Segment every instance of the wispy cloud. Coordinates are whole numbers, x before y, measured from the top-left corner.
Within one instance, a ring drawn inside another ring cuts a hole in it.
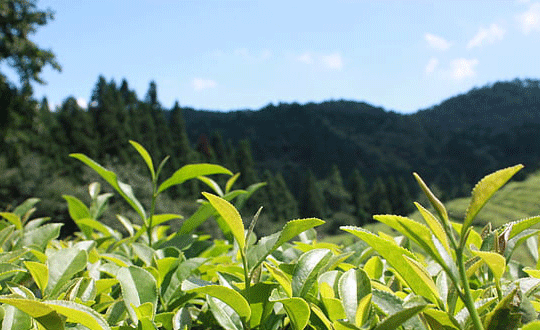
[[[272,56],[272,52],[268,49],[264,49],[258,53],[256,51],[255,53],[251,52],[248,48],[238,48],[234,50],[234,55],[238,56],[244,59],[252,61],[262,61],[270,59]]]
[[[325,54],[314,54],[310,52],[305,52],[296,58],[298,61],[308,65],[316,64],[324,68],[334,70],[342,70],[344,65],[343,59],[340,53],[336,52],[337,53]]]
[[[195,91],[200,91],[211,88],[215,88],[217,86],[217,82],[213,80],[209,79],[198,78],[194,78],[192,82],[192,85]]]
[[[343,67],[343,60],[340,54],[338,53],[332,53],[334,54],[325,55],[321,56],[322,63],[328,68],[331,69],[341,70]]]
[[[452,43],[441,37],[428,33],[425,34],[425,39],[430,47],[437,50],[444,51],[450,48],[452,44]]]
[[[479,63],[477,59],[471,59],[459,58],[451,61],[450,66],[450,71],[451,77],[457,80],[461,80],[465,78],[474,77],[476,74],[476,67]]]
[[[432,57],[428,62],[425,68],[425,72],[428,76],[429,75],[434,72],[439,63],[439,60],[436,58]]]
[[[526,34],[530,33],[532,31],[540,31],[540,3],[533,3],[527,11],[517,16],[518,22],[523,32]]]
[[[297,57],[297,60],[301,62],[309,65],[314,63],[313,56],[311,53],[307,52],[306,52],[301,55]]]
[[[487,43],[490,44],[502,40],[506,32],[507,31],[496,24],[492,23],[489,28],[480,27],[478,32],[468,43],[467,48],[470,49],[476,47],[482,46],[483,43]]]
[[[76,101],[79,107],[87,109],[88,105],[87,101],[83,98],[78,98]]]

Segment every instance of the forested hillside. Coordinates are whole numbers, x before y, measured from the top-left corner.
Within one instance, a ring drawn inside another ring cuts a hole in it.
[[[69,97],[56,109],[50,109],[46,98],[40,102],[33,99],[30,91],[16,89],[6,80],[2,80],[2,143],[0,163],[2,208],[31,196],[39,196],[60,220],[68,219],[58,185],[70,185],[75,189],[87,179],[80,164],[68,157],[69,153],[80,152],[112,167],[140,167],[133,154],[129,153],[128,139],[141,142],[156,159],[172,156],[164,170],[169,173],[187,163],[201,162],[220,163],[241,174],[237,184],[244,189],[263,180],[267,185],[256,192],[246,210],[247,214],[254,212],[259,205],[265,205],[264,218],[271,229],[287,219],[299,216],[317,216],[331,220],[328,231],[340,224],[361,224],[371,220],[371,214],[392,212],[402,214],[410,213],[410,198],[417,195],[410,173],[417,171],[430,182],[444,199],[461,196],[469,192],[470,184],[486,173],[512,164],[523,163],[529,171],[537,170],[540,159],[540,93],[539,80],[502,82],[476,89],[445,101],[434,107],[407,116],[358,102],[338,100],[319,103],[269,105],[259,110],[244,110],[225,113],[182,108],[177,102],[171,110],[160,105],[157,85],[152,81],[145,96],[141,98],[130,88],[126,79],[118,83],[100,76],[96,82],[88,109],[81,108],[73,97]],[[171,200],[195,200],[201,187],[199,182],[170,194]],[[137,185],[137,177],[124,179]]]

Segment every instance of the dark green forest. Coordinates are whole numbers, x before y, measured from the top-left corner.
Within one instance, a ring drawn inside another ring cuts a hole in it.
[[[401,114],[362,102],[342,100],[303,104],[270,104],[262,109],[220,112],[181,107],[181,100],[169,109],[159,102],[158,86],[152,80],[145,95],[137,95],[125,78],[119,82],[102,76],[98,77],[87,109],[80,108],[74,97],[68,95],[59,108],[51,109],[46,98],[38,100],[33,96],[31,83],[41,83],[40,72],[45,65],[60,69],[52,52],[41,49],[27,39],[27,34],[52,18],[52,13],[39,11],[32,2],[13,1],[1,23],[0,63],[7,63],[20,74],[20,85],[10,80],[0,71],[0,210],[7,210],[30,197],[40,197],[39,212],[54,216],[54,221],[70,222],[63,194],[72,194],[84,199],[85,185],[99,179],[68,155],[81,152],[124,175],[123,179],[145,194],[148,190],[140,176],[146,175],[144,166],[130,147],[128,140],[138,141],[158,160],[171,156],[163,174],[170,174],[184,164],[203,162],[220,164],[241,175],[236,184],[244,189],[263,181],[267,184],[256,191],[243,211],[248,218],[262,205],[264,209],[259,226],[261,231],[272,232],[286,221],[296,217],[319,217],[327,220],[326,231],[332,234],[341,224],[361,225],[370,221],[372,214],[383,213],[408,214],[411,210],[411,200],[418,195],[411,173],[417,171],[445,201],[469,193],[472,183],[494,170],[519,163],[526,164],[521,177],[539,168],[540,160],[540,81],[527,79],[499,82],[474,89],[412,114]],[[157,208],[181,208],[184,213],[193,211],[204,185],[194,180],[188,186],[172,191]],[[21,3],[27,3],[27,17],[17,11]]]

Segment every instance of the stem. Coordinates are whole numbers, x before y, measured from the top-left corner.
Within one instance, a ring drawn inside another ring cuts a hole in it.
[[[242,262],[243,264],[244,275],[245,291],[247,295],[250,287],[251,279],[251,278],[248,273],[248,266],[244,251],[240,251],[241,255]]]
[[[147,228],[147,232],[149,245],[150,248],[152,245],[152,231],[153,223],[152,225],[153,220],[153,216],[155,212],[155,204],[157,196],[157,182],[154,181],[152,184],[152,196],[151,207],[148,224]]]
[[[456,254],[459,272],[461,283],[463,287],[464,292],[464,302],[471,318],[474,326],[474,330],[484,330],[483,326],[478,313],[475,307],[473,298],[470,290],[469,283],[467,278],[465,266],[463,258],[463,250],[460,246],[460,248],[456,250]]]

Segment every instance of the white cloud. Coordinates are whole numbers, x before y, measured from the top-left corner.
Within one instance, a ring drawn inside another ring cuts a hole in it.
[[[540,31],[540,3],[533,3],[529,8],[529,10],[517,16],[517,19],[521,27],[523,32],[526,34],[534,30],[536,31]]]
[[[475,47],[480,46],[485,42],[489,44],[502,40],[506,32],[503,28],[501,28],[496,24],[491,24],[490,28],[485,28],[481,27],[478,32],[469,42],[467,46],[468,49]]]
[[[198,78],[194,78],[192,82],[192,85],[195,91],[200,91],[205,89],[214,88],[217,86],[217,85],[216,81],[209,79]]]
[[[472,77],[476,75],[475,69],[478,63],[478,59],[471,59],[459,58],[451,61],[450,65],[451,69],[450,73],[452,77],[457,80],[460,80],[465,78]]]
[[[432,57],[428,62],[425,68],[425,73],[429,75],[429,74],[433,73],[437,66],[438,66],[439,62],[440,61],[436,58]]]
[[[297,57],[297,60],[301,62],[309,65],[314,63],[313,57],[311,53],[307,52]]]
[[[452,44],[448,41],[441,37],[428,33],[425,34],[425,39],[430,47],[441,51],[444,51],[450,48]]]
[[[321,56],[321,61],[323,65],[330,69],[342,70],[343,66],[343,61],[341,55],[338,53],[332,53],[334,54],[325,55]]]
[[[235,55],[248,58],[249,56],[250,58],[249,52],[247,48],[239,48],[234,51],[234,53]]]
[[[78,98],[76,101],[79,107],[86,109],[88,106],[88,104],[86,100],[82,98]]]

